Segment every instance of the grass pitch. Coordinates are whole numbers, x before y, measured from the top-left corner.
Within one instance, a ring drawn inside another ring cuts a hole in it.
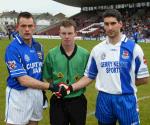
[[[4,121],[5,107],[5,92],[7,75],[8,75],[6,67],[4,60],[4,56],[6,47],[9,43],[10,41],[6,39],[2,39],[4,40],[0,40],[0,125],[5,125]],[[140,86],[138,88],[138,94],[140,113],[141,125],[149,125],[150,123],[150,84],[146,85]],[[87,87],[86,96],[88,100],[88,107],[87,120],[86,125],[97,125],[97,121],[94,116],[95,106],[97,91],[94,86],[95,86],[94,81],[93,84],[92,84]],[[49,49],[50,49],[59,44],[60,44],[60,41],[58,40],[39,39],[38,39],[37,41],[39,41],[43,46],[45,55],[47,55]],[[100,42],[96,41],[77,41],[77,44],[85,48],[90,51],[93,47],[94,46]],[[145,44],[146,43],[140,43],[140,44],[143,49],[148,63],[149,68],[150,70],[150,57],[149,53],[150,49],[150,45],[149,43]],[[43,119],[40,123],[39,125],[49,125],[49,111],[50,110],[46,109],[43,114]],[[48,98],[50,98],[51,94],[48,90],[47,93]]]

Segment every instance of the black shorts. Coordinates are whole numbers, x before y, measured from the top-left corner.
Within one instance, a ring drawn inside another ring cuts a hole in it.
[[[70,125],[68,124],[73,125],[85,125],[86,123],[87,104],[87,100],[84,95],[80,95],[82,96],[66,99],[60,99],[59,97],[59,99],[54,95],[53,95],[50,100],[50,112],[49,110],[50,118],[50,124],[53,125]]]

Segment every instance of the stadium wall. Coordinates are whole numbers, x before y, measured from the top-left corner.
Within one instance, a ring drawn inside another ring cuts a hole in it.
[[[61,39],[60,36],[44,35],[33,35],[33,38],[44,39]],[[104,37],[97,38],[91,37],[84,37],[78,36],[74,38],[77,40],[93,40],[102,41],[106,38]],[[141,42],[150,43],[150,39],[146,38],[148,39],[139,39],[138,42]]]
[[[56,36],[48,35],[33,35],[33,38],[44,39],[61,39],[60,36]],[[83,38],[79,36],[74,38],[78,39],[76,40],[81,40]]]

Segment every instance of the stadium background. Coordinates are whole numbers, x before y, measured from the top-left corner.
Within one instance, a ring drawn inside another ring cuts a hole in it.
[[[113,8],[117,9],[121,12],[123,16],[123,20],[124,24],[122,29],[123,31],[127,36],[132,38],[133,34],[138,31],[138,37],[140,42],[142,42],[149,41],[150,37],[150,4],[149,0],[132,0],[134,1],[128,0],[79,0],[55,0],[55,1],[72,6],[80,7],[81,8],[81,12],[77,14],[70,17],[69,19],[71,19],[75,21],[77,25],[77,29],[78,35],[82,37],[82,39],[103,40],[105,36],[104,30],[103,28],[102,13],[107,9],[113,9]],[[55,36],[59,34],[59,25],[61,21],[53,25],[52,25],[44,29],[37,31],[36,34],[42,35],[46,35]]]
[[[87,0],[89,1],[83,0],[56,0],[56,1],[69,5],[81,7],[81,12],[69,18],[76,21],[78,28],[78,35],[80,35],[85,39],[90,39],[94,38],[98,40],[78,40],[77,43],[78,44],[86,48],[87,48],[90,52],[93,47],[94,46],[100,42],[99,40],[104,34],[103,28],[100,24],[101,20],[101,15],[104,10],[110,8],[115,8],[119,10],[124,16],[124,21],[125,25],[124,26],[127,30],[123,29],[124,33],[126,33],[129,37],[133,31],[137,28],[139,29],[141,34],[144,30],[148,31],[148,36],[147,34],[142,36],[144,39],[147,38],[149,39],[150,17],[150,2],[147,0],[133,0],[132,2],[129,0]],[[4,60],[4,55],[6,46],[9,44],[10,40],[6,39],[2,39],[1,41],[0,39],[0,59],[1,63],[0,68],[0,125],[5,125],[4,120],[5,100],[5,93],[7,74],[8,74]],[[150,103],[150,84],[138,87],[138,95],[140,111],[141,123],[141,125],[150,125],[150,113],[149,109]],[[87,121],[87,125],[97,125],[97,122],[94,115],[95,105],[95,103],[97,91],[95,90],[94,83],[87,87],[86,95],[88,99],[88,108]],[[44,48],[45,55],[46,55],[49,49],[59,44],[59,40],[49,39],[36,39],[43,44]],[[59,23],[42,30],[36,34],[51,35],[58,35],[58,31]],[[149,56],[150,44],[148,43],[139,43],[142,47],[145,53],[147,60],[149,68],[150,68],[150,54]],[[48,125],[49,123],[48,109],[44,111],[44,114],[43,119],[40,123],[40,125]],[[49,97],[51,96],[51,92],[47,91],[48,98]],[[91,32],[86,32],[91,30],[92,27],[93,31]],[[96,24],[95,26],[95,23],[99,23],[98,25]],[[87,29],[83,29],[86,27],[88,27]],[[90,27],[87,26],[93,25]],[[103,35],[101,36],[98,35]]]

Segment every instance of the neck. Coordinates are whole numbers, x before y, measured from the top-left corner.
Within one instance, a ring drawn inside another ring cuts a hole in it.
[[[32,40],[28,40],[24,39],[24,42],[29,46],[31,46],[32,42]]]
[[[70,46],[66,46],[62,45],[67,55],[69,56],[73,53],[75,46],[74,44]]]
[[[120,32],[117,36],[113,37],[109,37],[110,44],[111,42],[113,45],[119,42],[120,42],[121,38],[121,34],[122,35]]]

